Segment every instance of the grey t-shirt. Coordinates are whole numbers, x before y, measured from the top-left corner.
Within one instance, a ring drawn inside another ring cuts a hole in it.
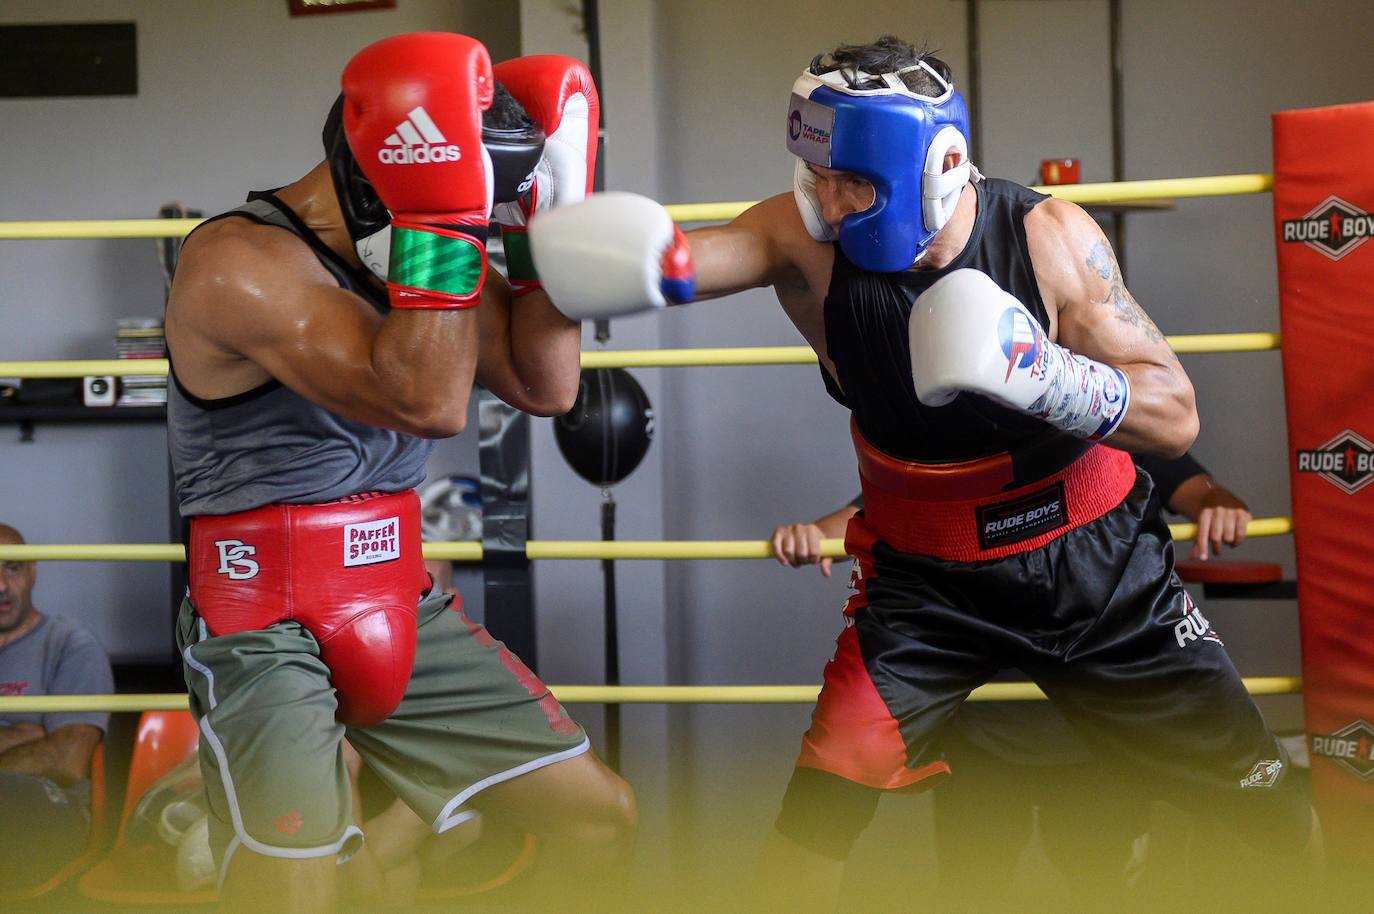
[[[22,637],[0,649],[0,695],[110,694],[113,690],[113,678],[107,655],[94,637],[84,629],[60,616],[44,615],[38,624]],[[44,713],[0,712],[0,727],[8,727],[23,722],[37,723],[50,733],[60,727],[73,724],[88,724],[107,731],[109,714],[104,712]]]

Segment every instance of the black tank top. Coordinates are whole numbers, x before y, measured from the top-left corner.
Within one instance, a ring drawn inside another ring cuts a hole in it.
[[[975,268],[989,275],[1002,288],[1022,302],[1048,333],[1049,321],[1030,262],[1023,217],[1047,196],[1005,180],[985,179],[975,182],[977,209],[972,233],[963,251],[944,269],[887,273],[864,272],[849,261],[836,243],[833,272],[824,305],[826,345],[837,376],[833,378],[822,368],[827,389],[836,400],[850,409],[864,439],[881,450],[900,459],[925,462],[966,460],[1019,449],[1025,444],[1063,435],[1042,421],[975,394],[963,393],[946,406],[931,408],[920,403],[915,394],[911,370],[908,324],[914,300],[937,280],[957,268]]]

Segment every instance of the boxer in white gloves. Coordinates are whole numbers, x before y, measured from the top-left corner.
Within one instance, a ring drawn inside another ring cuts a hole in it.
[[[857,560],[847,617],[761,868],[758,910],[818,911],[832,908],[844,863],[884,790],[925,790],[950,772],[939,747],[942,727],[969,692],[1006,667],[1017,667],[1039,684],[1118,779],[1218,816],[1265,850],[1294,854],[1306,841],[1310,817],[1283,750],[1267,729],[1222,645],[1172,572],[1173,548],[1150,477],[1136,471],[1127,450],[1171,456],[1185,453],[1199,430],[1192,385],[1163,336],[1126,288],[1103,231],[1080,207],[1002,180],[984,179],[968,161],[968,117],[945,63],[892,37],[819,55],[794,83],[785,136],[796,161],[794,193],[763,200],[727,225],[690,232],[688,264],[660,206],[632,195],[603,195],[533,222],[534,258],[555,306],[578,319],[632,313],[684,298],[689,276],[701,298],[769,285],[818,358],[829,393],[850,409],[865,506],[849,523],[845,546]]]

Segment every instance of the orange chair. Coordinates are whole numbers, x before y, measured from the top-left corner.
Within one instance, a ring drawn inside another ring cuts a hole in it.
[[[126,840],[130,818],[139,801],[154,783],[196,751],[199,732],[189,711],[149,711],[143,713],[138,726],[118,832],[113,847],[105,858],[85,872],[77,884],[77,890],[85,897],[118,904],[181,905],[210,904],[218,898],[214,889],[186,893],[179,890],[175,882],[175,850],[164,844],[129,845]]]
[[[0,901],[22,901],[39,897],[52,891],[76,875],[89,869],[100,856],[108,841],[108,820],[104,750],[103,745],[97,745],[91,758],[91,792],[90,803],[91,821],[87,845],[81,855],[70,861],[41,884],[20,892],[0,893]]]

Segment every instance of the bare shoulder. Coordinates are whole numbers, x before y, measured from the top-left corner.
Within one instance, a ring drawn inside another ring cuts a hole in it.
[[[289,279],[297,281],[328,278],[328,274],[320,264],[305,241],[287,229],[254,223],[245,219],[232,218],[215,221],[198,230],[187,240],[178,263],[177,280],[184,292],[208,286],[221,293],[241,290],[251,293],[262,284]]]
[[[241,330],[263,329],[265,321],[289,316],[292,300],[301,290],[323,284],[336,285],[305,242],[287,229],[257,224],[245,219],[229,218],[206,225],[189,237],[183,248],[168,304],[168,321],[220,342],[227,342]]]
[[[1040,287],[1054,298],[1054,306],[1061,318],[1073,324],[1105,318],[1130,326],[1151,343],[1161,343],[1164,337],[1127,288],[1114,251],[1098,223],[1077,204],[1051,198],[1036,206],[1025,219],[1028,247]]]
[[[738,221],[744,221],[767,241],[775,252],[774,261],[780,266],[773,278],[773,285],[806,289],[822,298],[828,285],[834,259],[833,248],[829,243],[816,241],[811,235],[802,218],[793,194],[788,191],[763,200],[740,216]]]
[[[804,224],[792,193],[783,193],[762,200],[752,206],[730,224],[747,229],[757,236],[781,247],[788,248],[807,242],[813,245],[819,245],[811,237]]]
[[[1050,197],[1033,208],[1025,217],[1027,242],[1036,273],[1042,284],[1054,290],[1061,302],[1073,300],[1081,296],[1081,286],[1087,275],[1097,270],[1087,263],[1096,250],[1106,245],[1105,237],[1095,220],[1077,204]]]

